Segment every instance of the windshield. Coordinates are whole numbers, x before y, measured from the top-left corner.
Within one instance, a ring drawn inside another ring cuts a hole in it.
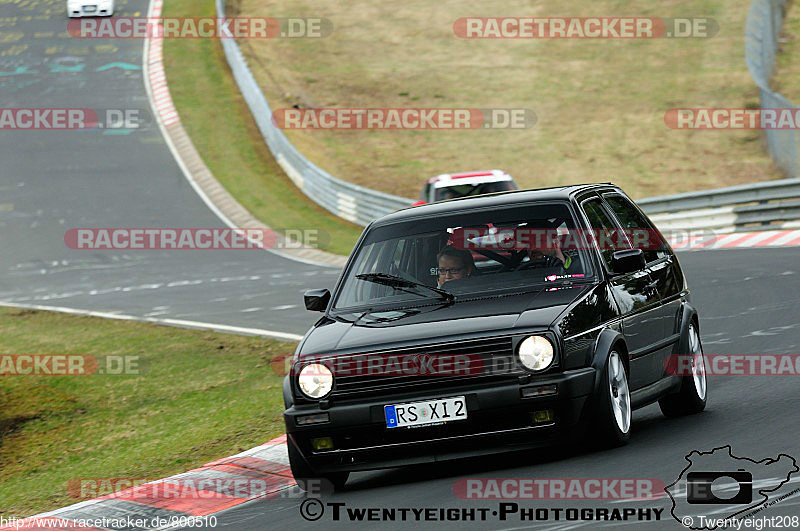
[[[406,221],[371,229],[358,249],[335,301],[334,309],[378,308],[444,303],[456,303],[461,300],[507,292],[546,287],[548,283],[582,280],[593,276],[584,245],[579,242],[575,222],[567,203],[553,202],[538,202],[501,209],[468,211],[432,219]]]
[[[496,182],[492,182],[476,184],[461,184],[439,188],[435,190],[435,201],[459,198],[463,197],[474,196],[498,192],[509,191],[516,189],[512,181],[500,181]]]

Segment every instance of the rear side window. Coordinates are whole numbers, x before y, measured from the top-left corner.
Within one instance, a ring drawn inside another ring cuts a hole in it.
[[[598,244],[602,258],[610,271],[612,268],[612,256],[615,251],[632,248],[623,234],[618,234],[619,228],[609,215],[601,203],[600,199],[591,199],[582,203],[583,209],[586,215],[590,225],[590,230],[597,235]]]
[[[619,194],[603,194],[604,198],[619,221],[622,227],[634,235],[635,246],[643,249],[645,258],[648,263],[655,261],[668,255],[662,236],[654,227],[627,198]]]

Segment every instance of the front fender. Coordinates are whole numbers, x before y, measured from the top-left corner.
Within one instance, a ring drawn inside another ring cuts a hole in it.
[[[697,332],[700,333],[699,324],[699,319],[697,310],[688,302],[684,302],[681,307],[679,325],[680,339],[675,344],[673,354],[685,354],[689,352],[688,337],[688,328],[693,319],[697,319]]]
[[[621,341],[624,343],[624,337],[620,331],[609,328],[605,328],[600,334],[595,344],[591,365],[595,371],[595,378],[593,390],[595,395],[597,395],[605,366],[609,355],[612,350],[614,345]],[[629,366],[626,354],[623,358],[626,362],[626,370]]]
[[[286,410],[293,406],[293,399],[291,389],[291,383],[288,374],[283,381],[283,397]]]

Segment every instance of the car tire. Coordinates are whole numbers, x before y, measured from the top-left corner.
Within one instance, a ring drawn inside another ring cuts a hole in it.
[[[626,444],[630,437],[632,413],[627,371],[618,351],[612,351],[608,357],[601,378],[597,408],[597,414],[594,420],[597,445],[603,448],[611,448]]]
[[[692,321],[687,330],[687,336],[684,344],[687,346],[687,351],[692,357],[692,373],[681,377],[681,386],[678,392],[665,396],[659,400],[659,405],[663,414],[670,418],[698,413],[704,410],[707,402],[707,385],[704,356],[701,341],[696,325]]]
[[[298,486],[304,491],[308,491],[311,485],[309,482],[315,480],[322,480],[324,485],[315,487],[315,491],[337,490],[341,489],[346,483],[349,477],[349,472],[343,472],[324,474],[320,474],[316,472],[311,468],[291,441],[287,441],[289,461],[292,474]]]

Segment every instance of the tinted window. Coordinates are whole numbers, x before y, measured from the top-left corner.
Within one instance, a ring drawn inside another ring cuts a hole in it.
[[[516,189],[512,181],[501,181],[495,182],[476,184],[468,184],[449,186],[436,189],[436,201],[465,197],[474,196],[498,192],[510,191]]]
[[[607,266],[611,271],[611,259],[614,251],[619,250],[630,249],[631,247],[624,235],[619,232],[616,224],[605,210],[599,199],[585,201],[582,205],[590,225],[590,230],[595,234],[602,257]]]
[[[645,258],[648,263],[668,255],[662,237],[653,226],[628,199],[618,194],[605,194],[604,197],[611,209],[623,228],[629,230],[629,236],[635,247],[643,249]]]
[[[555,202],[538,202],[511,207],[477,210],[399,222],[371,228],[356,252],[343,284],[336,297],[335,309],[366,307],[372,308],[431,304],[442,297],[429,288],[442,289],[458,298],[472,298],[539,289],[591,277],[592,271],[568,204]]]

